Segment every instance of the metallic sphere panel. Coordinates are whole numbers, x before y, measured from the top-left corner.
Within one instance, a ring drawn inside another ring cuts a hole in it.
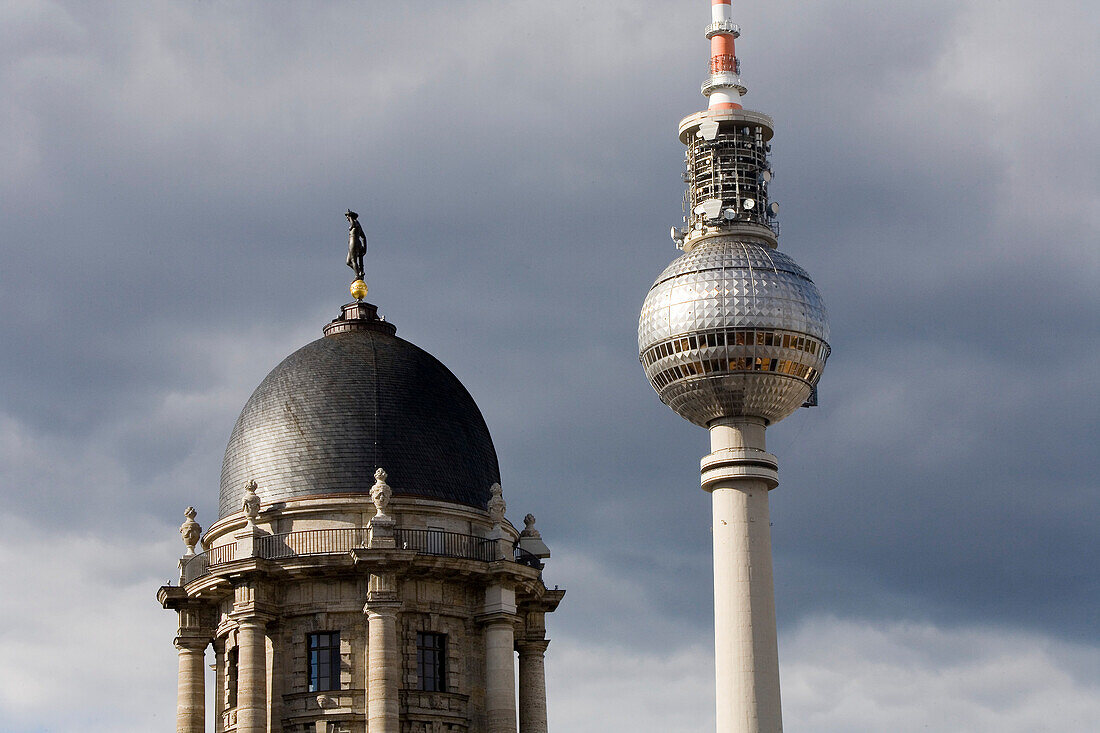
[[[644,302],[639,323],[639,353],[647,375],[662,400],[689,421],[703,426],[719,417],[754,416],[775,422],[790,414],[805,401],[818,379],[829,353],[827,315],[819,292],[807,273],[785,254],[756,243],[729,237],[714,237],[671,263],[656,281]]]
[[[672,262],[657,279],[643,305],[638,334],[640,352],[664,339],[714,328],[754,328],[791,330],[828,341],[829,334],[825,306],[817,289],[807,273],[787,255],[759,244],[723,237],[714,237]]]
[[[714,420],[724,417],[746,416],[761,417],[771,424],[795,412],[810,396],[811,386],[802,379],[784,375],[746,371],[691,378],[675,381],[664,390],[657,390],[662,400],[675,412],[696,424],[704,427]]]

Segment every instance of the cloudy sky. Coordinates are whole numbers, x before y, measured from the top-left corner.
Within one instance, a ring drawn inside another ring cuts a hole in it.
[[[533,511],[554,554],[545,576],[570,592],[550,626],[550,724],[558,733],[696,733],[713,725],[709,505],[696,473],[708,436],[661,405],[636,363],[636,313],[652,280],[677,253],[666,234],[681,212],[679,118],[703,107],[705,0],[259,2],[241,0],[105,3],[2,0],[0,21],[0,732],[144,733],[171,728],[175,710],[174,619],[155,604],[155,589],[175,575],[183,507],[194,504],[204,527],[215,517],[222,452],[237,413],[261,378],[287,354],[316,337],[347,296],[345,207],[359,211],[367,233],[370,295],[403,336],[438,356],[470,388],[494,434],[512,517]],[[815,733],[1088,731],[1100,717],[1098,384],[1100,380],[1100,131],[1095,77],[1100,6],[1085,0],[742,1],[735,4],[748,106],[776,117],[774,197],[783,204],[781,247],[813,275],[831,310],[833,354],[820,386],[821,404],[769,429],[769,449],[780,458],[782,486],[771,497],[786,728]]]

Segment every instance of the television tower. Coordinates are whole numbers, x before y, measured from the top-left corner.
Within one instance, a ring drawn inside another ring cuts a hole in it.
[[[701,461],[701,485],[712,499],[717,733],[779,733],[782,728],[768,495],[778,484],[777,459],[765,450],[765,428],[804,406],[816,405],[816,387],[830,350],[826,311],[819,292],[806,272],[778,249],[778,204],[769,201],[771,117],[742,108],[743,86],[734,44],[741,30],[732,20],[731,0],[712,0],[712,21],[705,30],[711,42],[710,73],[701,90],[709,99],[708,109],[686,117],[679,123],[679,138],[686,147],[684,225],[672,228],[672,238],[683,253],[658,276],[642,306],[638,332],[640,359],[647,376],[662,401],[684,418],[709,430],[712,450]]]

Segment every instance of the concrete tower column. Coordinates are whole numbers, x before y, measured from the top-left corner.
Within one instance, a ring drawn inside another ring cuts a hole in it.
[[[703,488],[712,494],[713,522],[716,687],[716,720],[718,733],[780,733],[782,729],[768,494],[778,483],[775,457],[765,452],[765,421],[752,418],[721,419],[710,426],[712,452],[702,460]]]
[[[174,642],[178,652],[178,676],[176,729],[177,733],[204,733],[205,719],[205,689],[204,668],[205,650],[209,640],[183,637],[177,637]]]
[[[547,712],[545,682],[544,653],[549,644],[549,640],[524,640],[517,643],[519,654],[519,733],[547,733]]]
[[[238,674],[237,719],[236,733],[268,733],[267,708],[268,704],[265,619],[252,616],[238,619]]]
[[[487,733],[517,733],[516,721],[515,656],[514,625],[511,616],[500,615],[486,620],[485,633],[487,673],[486,686],[486,703],[489,723]]]
[[[368,604],[368,678],[367,703],[368,730],[372,733],[400,733],[398,691],[401,668],[397,630],[397,616],[398,604]]]

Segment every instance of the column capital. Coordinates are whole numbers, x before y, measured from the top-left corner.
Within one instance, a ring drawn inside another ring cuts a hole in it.
[[[396,573],[391,571],[384,571],[380,572],[371,572],[368,582],[367,600],[363,612],[369,612],[373,609],[398,609],[402,605],[399,595],[399,586]]]
[[[515,614],[505,612],[479,613],[475,618],[476,622],[481,625],[486,626],[507,625],[514,629],[517,619]]]
[[[201,652],[213,641],[216,617],[214,608],[205,604],[195,603],[187,603],[177,607],[178,625],[174,643],[175,647],[181,651],[187,650]]]
[[[259,612],[252,610],[233,611],[228,616],[231,620],[235,622],[238,628],[246,626],[265,628],[269,623],[275,619],[274,615],[269,613]]]
[[[206,647],[212,643],[212,635],[199,635],[189,634],[176,636],[173,641],[175,648],[180,651],[205,652]]]
[[[518,639],[515,644],[517,649],[521,655],[530,654],[544,654],[551,640],[547,639]]]
[[[236,619],[252,615],[270,620],[274,618],[277,606],[274,602],[274,592],[272,584],[256,577],[246,576],[233,583],[233,605],[229,616]]]
[[[514,587],[508,584],[498,583],[493,583],[486,587],[481,616],[491,616],[497,614],[505,614],[509,616],[515,616],[517,609],[516,593]]]
[[[403,605],[400,601],[388,600],[369,600],[364,604],[363,613],[369,616],[389,617],[394,616],[399,612]]]

